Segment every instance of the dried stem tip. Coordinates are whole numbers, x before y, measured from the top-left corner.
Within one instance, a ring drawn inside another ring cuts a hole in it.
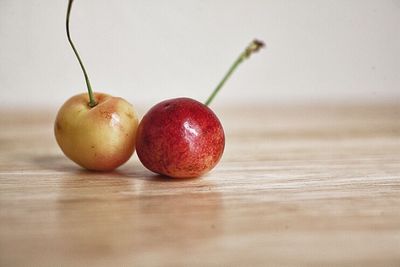
[[[250,57],[251,54],[257,52],[262,48],[266,46],[265,45],[264,42],[256,39],[254,39],[246,49],[244,52],[244,57],[246,58]]]

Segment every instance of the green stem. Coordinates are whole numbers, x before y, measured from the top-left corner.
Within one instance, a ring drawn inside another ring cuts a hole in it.
[[[236,69],[245,59],[249,58],[251,54],[256,52],[260,50],[263,46],[264,48],[264,43],[261,41],[257,40],[253,40],[250,44],[240,55],[231,66],[228,71],[209,97],[205,103],[206,106],[209,106],[217,94]]]
[[[69,0],[67,12],[66,21],[66,29],[68,40],[78,60],[82,70],[83,71],[87,87],[89,98],[89,106],[92,107],[96,106],[97,104],[95,100],[91,85],[86,71],[78,52],[73,43],[70,36],[69,25],[69,21],[73,0]]]

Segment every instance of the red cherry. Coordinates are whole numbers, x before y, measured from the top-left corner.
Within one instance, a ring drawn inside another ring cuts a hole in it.
[[[150,109],[139,124],[136,141],[136,148],[138,156],[143,165],[153,172],[172,177],[181,178],[198,177],[213,169],[220,159],[224,151],[225,139],[223,128],[219,120],[212,110],[205,105],[195,100],[188,98],[176,98],[161,102]]]
[[[264,45],[263,41],[253,40],[239,56],[204,104],[189,98],[177,98],[164,101],[152,107],[143,118],[138,127],[136,142],[136,148],[138,156],[143,165],[153,172],[172,177],[179,178],[199,177],[214,168],[220,159],[224,150],[225,142],[224,132],[221,124],[217,117],[208,106],[225,83],[239,65],[252,54],[260,50]]]

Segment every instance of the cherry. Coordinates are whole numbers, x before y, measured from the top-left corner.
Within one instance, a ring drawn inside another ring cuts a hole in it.
[[[150,109],[145,115],[139,124],[136,142],[138,156],[143,165],[149,170],[159,174],[177,178],[184,178],[197,177],[206,173],[216,166],[220,159],[223,153],[225,144],[225,138],[223,128],[218,118],[208,106],[212,101],[224,84],[241,62],[250,57],[251,54],[257,51],[264,46],[263,42],[254,40],[240,55],[230,68],[230,69],[204,104],[190,98],[177,98],[163,101]]]
[[[68,40],[77,58],[83,72],[87,86],[88,94],[79,94],[72,97],[64,103],[58,112],[54,127],[55,136],[58,144],[66,156],[79,165],[89,170],[108,171],[115,169],[127,161],[131,156],[135,149],[135,141],[138,122],[136,113],[132,105],[122,98],[116,97],[101,93],[93,93],[91,85],[85,68],[76,48],[71,40],[69,28],[69,19],[72,6],[74,0],[69,0],[66,19],[66,30]]]

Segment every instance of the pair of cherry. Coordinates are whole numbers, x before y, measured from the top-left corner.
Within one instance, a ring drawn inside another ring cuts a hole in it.
[[[213,92],[205,104],[189,98],[178,98],[166,100],[152,107],[145,115],[139,123],[137,115],[132,105],[123,99],[100,93],[93,93],[87,73],[80,57],[71,39],[69,29],[69,19],[73,0],[69,0],[66,19],[66,28],[68,40],[78,60],[84,74],[88,92],[74,96],[65,102],[58,112],[54,128],[56,139],[64,154],[73,161],[86,169],[100,171],[111,171],[126,162],[131,156],[136,148],[139,159],[145,167],[154,172],[163,175],[178,178],[198,177],[212,169],[217,164],[221,157],[225,146],[225,138],[223,128],[218,118],[208,106],[218,92],[240,63],[264,46],[263,42],[255,40],[243,51]]]

